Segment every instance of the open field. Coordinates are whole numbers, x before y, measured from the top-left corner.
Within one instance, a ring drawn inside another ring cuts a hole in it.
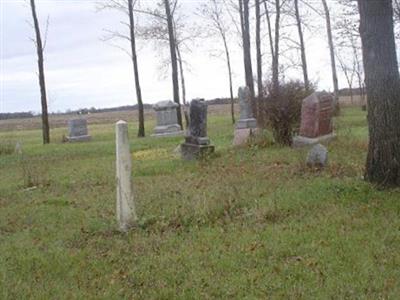
[[[134,181],[140,226],[126,235],[115,232],[115,162],[114,123],[121,115],[110,116],[107,122],[89,122],[93,142],[78,144],[62,144],[59,139],[66,131],[65,125],[51,131],[53,144],[42,146],[40,129],[0,132],[0,141],[22,141],[24,155],[0,155],[0,299],[266,299],[400,299],[400,190],[380,191],[361,180],[367,147],[366,114],[359,108],[346,108],[335,122],[339,138],[329,145],[330,166],[322,171],[310,170],[304,164],[306,152],[269,144],[236,149],[231,148],[233,131],[228,114],[212,111],[209,120],[209,136],[218,149],[214,157],[198,162],[183,162],[172,152],[181,141],[181,137],[158,139],[149,137],[142,139],[136,138],[137,123],[130,122],[130,131]],[[151,133],[154,123],[152,118],[146,125],[147,133]]]
[[[53,115],[49,115],[50,128],[67,128],[67,124],[69,119],[81,117],[87,119],[88,123],[92,125],[103,124],[112,124],[120,120],[133,121],[138,121],[138,112],[136,111],[121,111],[98,113],[83,115],[79,116],[75,114]],[[0,131],[29,130],[41,128],[41,117],[33,117],[35,118],[0,120]],[[224,115],[229,112],[229,105],[210,105],[208,109],[210,114],[219,116]],[[155,112],[151,109],[147,109],[145,112],[145,119],[146,121],[155,119]],[[239,108],[237,104],[235,108],[237,115],[239,112]]]
[[[134,111],[122,111],[99,113],[90,114],[82,116],[88,120],[88,124],[96,125],[97,124],[107,124],[114,123],[121,119],[129,121],[138,120],[138,114],[136,110]],[[41,128],[41,117],[33,117],[35,118],[0,120],[0,131],[29,130]],[[49,119],[51,128],[66,128],[68,119],[80,117],[75,114],[67,114],[63,115],[50,115]],[[210,114],[221,116],[229,113],[229,105],[210,105],[208,109]],[[350,98],[346,96],[340,98],[340,103],[342,107],[355,106],[362,106],[361,99],[358,95],[353,97],[353,103]],[[151,109],[145,111],[145,121],[155,119],[155,112]],[[239,107],[236,103],[235,108],[236,114],[239,114]]]

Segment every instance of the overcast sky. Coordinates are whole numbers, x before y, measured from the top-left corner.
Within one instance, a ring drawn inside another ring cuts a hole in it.
[[[88,107],[110,107],[136,104],[136,99],[134,91],[132,65],[129,57],[122,51],[101,40],[104,28],[117,29],[124,16],[111,11],[96,12],[96,0],[36,0],[38,13],[43,36],[46,26],[46,18],[51,17],[45,52],[45,65],[49,110],[53,112]],[[1,45],[0,112],[33,111],[40,112],[40,96],[37,77],[37,60],[34,45],[30,38],[34,37],[29,6],[24,0],[0,0],[1,6],[0,26]],[[225,63],[222,59],[211,57],[210,50],[219,48],[218,40],[196,40],[191,53],[183,53],[191,68],[186,72],[187,92],[187,99],[202,97],[208,99],[220,97],[227,97],[229,93]],[[160,72],[160,55],[152,43],[138,39],[140,76],[144,103],[151,103],[172,98],[170,72]],[[320,28],[316,28],[317,33],[307,32],[307,41],[310,78],[318,84],[319,88],[331,90],[331,83],[328,48],[323,35],[323,21]],[[234,90],[244,83],[242,54],[236,42],[232,42],[234,73]],[[201,18],[191,15],[195,8],[201,1],[181,0],[183,4],[182,9],[193,21],[201,24]],[[301,77],[299,73],[292,71],[287,75]],[[268,60],[264,68],[268,69]]]

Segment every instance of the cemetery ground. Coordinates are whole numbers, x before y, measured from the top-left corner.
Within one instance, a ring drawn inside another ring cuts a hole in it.
[[[323,170],[311,170],[304,165],[307,150],[284,148],[266,142],[232,150],[233,129],[227,107],[225,114],[212,112],[209,116],[209,136],[216,149],[215,155],[199,162],[183,162],[173,151],[183,141],[182,137],[136,139],[137,124],[129,120],[134,183],[139,225],[127,234],[116,232],[115,209],[115,136],[113,123],[88,125],[93,141],[87,143],[63,144],[60,137],[67,132],[65,126],[51,131],[53,144],[42,146],[40,129],[0,132],[0,142],[22,140],[23,155],[12,154],[0,156],[0,299],[85,299],[156,299],[243,298],[321,299],[334,298],[399,299],[400,292],[400,193],[398,189],[382,191],[363,181],[362,177],[367,147],[366,113],[359,108],[346,108],[334,124],[339,138],[329,145],[329,166]],[[151,133],[155,123],[153,119],[146,123],[147,135]]]

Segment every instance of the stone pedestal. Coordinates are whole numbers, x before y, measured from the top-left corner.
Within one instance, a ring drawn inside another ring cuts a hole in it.
[[[174,136],[183,135],[184,131],[183,131],[178,123],[177,118],[177,110],[178,104],[172,101],[161,101],[154,105],[153,108],[156,112],[157,124],[154,130],[154,134],[151,136],[159,137]]]
[[[240,118],[237,122],[234,134],[233,146],[238,146],[247,143],[248,139],[252,136],[257,133],[258,129],[257,128],[257,120],[253,117],[253,113],[251,104],[251,100],[250,91],[248,87],[241,87],[238,92],[240,107]]]
[[[116,123],[116,168],[117,190],[116,211],[117,219],[120,231],[125,232],[131,227],[134,226],[137,220],[134,201],[133,188],[131,177],[132,167],[130,150],[128,136],[128,124],[124,121],[120,121]]]
[[[68,142],[81,142],[90,141],[91,137],[88,133],[87,124],[87,120],[85,119],[73,119],[68,121],[69,135],[66,137]]]
[[[333,132],[332,120],[333,110],[333,96],[325,92],[321,92],[319,93],[314,93],[305,99],[303,101],[302,105],[300,135],[293,138],[293,147],[299,147],[316,144],[324,142],[329,142],[337,136]]]
[[[188,134],[185,138],[185,142],[181,146],[181,154],[183,159],[187,160],[191,160],[199,158],[210,154],[214,152],[215,148],[214,146],[210,144],[210,140],[207,136],[207,105],[203,99],[193,99],[190,105],[190,123],[189,127]]]

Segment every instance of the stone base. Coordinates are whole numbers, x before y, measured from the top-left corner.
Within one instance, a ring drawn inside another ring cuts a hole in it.
[[[298,147],[302,147],[309,146],[321,143],[328,143],[332,140],[336,138],[336,134],[335,133],[331,133],[331,134],[326,135],[315,138],[310,138],[302,136],[297,136],[293,138],[293,143],[292,147],[296,148]]]
[[[177,136],[182,135],[184,131],[182,131],[181,127],[177,124],[173,124],[171,125],[167,125],[159,126],[155,127],[153,136],[157,137],[170,136]]]
[[[235,129],[234,133],[233,146],[238,146],[246,144],[248,142],[249,138],[257,134],[259,130],[258,128],[247,128],[245,129]]]
[[[257,122],[255,118],[251,118],[249,119],[241,119],[237,122],[236,127],[236,129],[250,129],[257,128]]]
[[[155,133],[150,136],[152,137],[169,137],[180,136],[184,135],[184,131],[180,130],[180,131],[169,132],[159,133]]]
[[[187,160],[194,160],[208,155],[213,153],[215,151],[215,147],[212,145],[200,145],[194,144],[184,143],[182,144],[181,145],[181,153],[182,159]]]
[[[83,136],[69,137],[67,136],[66,138],[68,143],[69,142],[86,142],[91,140],[91,136],[89,135],[85,135]]]

